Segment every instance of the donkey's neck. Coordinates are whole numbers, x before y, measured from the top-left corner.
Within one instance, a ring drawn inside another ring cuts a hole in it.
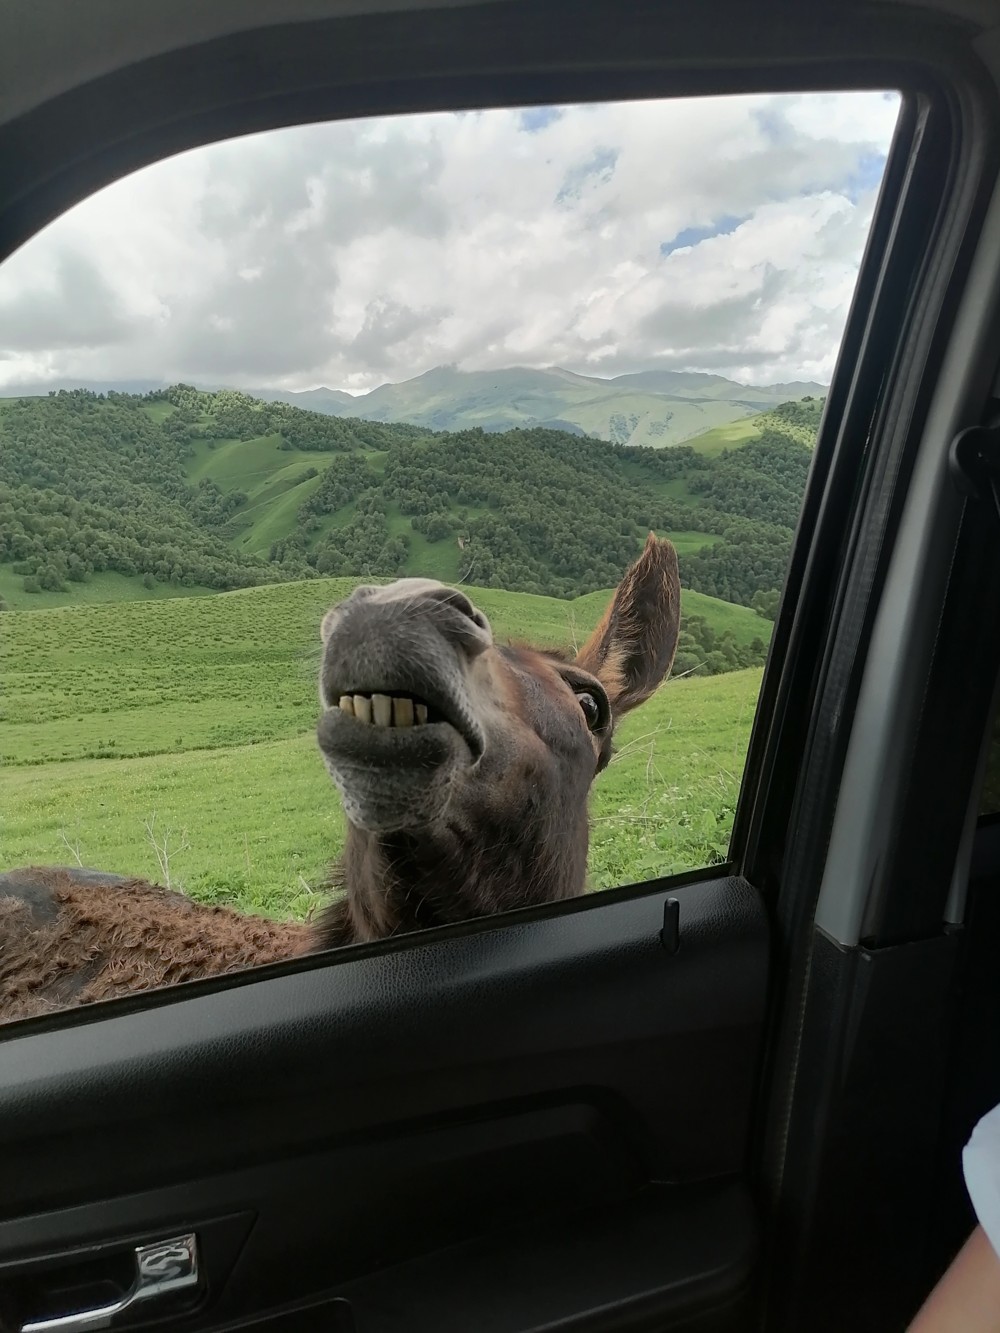
[[[344,891],[319,922],[320,947],[381,939],[394,934],[430,928],[517,908],[571,897],[583,892],[586,872],[587,828],[585,821],[576,830],[545,828],[532,837],[530,829],[513,830],[479,819],[472,833],[454,822],[417,833],[371,834],[350,825],[343,855],[330,886]]]

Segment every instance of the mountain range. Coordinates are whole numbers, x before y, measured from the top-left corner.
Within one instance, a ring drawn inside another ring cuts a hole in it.
[[[811,381],[749,386],[712,373],[660,370],[644,371],[606,379],[555,368],[538,369],[518,367],[487,371],[468,371],[441,365],[409,380],[382,385],[360,396],[324,386],[302,392],[260,387],[243,391],[264,401],[278,401],[327,415],[390,423],[408,423],[436,430],[455,431],[477,427],[496,433],[514,428],[547,427],[623,444],[663,447],[679,444],[714,428],[770,410],[784,401],[825,396],[826,386]],[[0,390],[0,397],[46,395],[50,390],[84,388],[96,393],[117,392],[144,393],[166,387],[152,380],[93,382],[63,380],[39,385],[12,385]],[[227,386],[206,385],[197,387],[213,390]]]

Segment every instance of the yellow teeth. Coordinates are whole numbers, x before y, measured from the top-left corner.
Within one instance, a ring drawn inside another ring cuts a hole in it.
[[[414,723],[414,704],[412,699],[406,698],[392,698],[392,725],[399,727],[411,727]]]
[[[428,720],[428,706],[407,697],[397,697],[376,693],[369,696],[364,694],[344,695],[339,697],[339,709],[363,723],[384,727],[409,727],[426,724]]]
[[[392,699],[386,695],[374,694],[371,701],[372,709],[372,720],[376,726],[392,726]]]

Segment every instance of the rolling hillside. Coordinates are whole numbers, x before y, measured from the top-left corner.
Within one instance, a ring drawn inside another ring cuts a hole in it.
[[[208,395],[183,385],[147,396],[65,393],[44,399],[0,401],[0,595],[9,606],[109,599],[122,578],[121,595],[161,595],[162,588],[195,592],[330,575],[384,577],[419,574],[500,589],[568,598],[613,585],[652,529],[676,541],[686,588],[748,607],[780,587],[822,403],[814,399],[784,403],[667,450],[615,445],[550,429],[432,433],[423,427],[331,417],[226,391]]]
[[[392,423],[408,423],[436,430],[459,431],[478,427],[490,431],[537,427],[565,430],[617,443],[662,448],[680,443],[791,399],[825,395],[826,387],[810,382],[758,386],[741,384],[718,375],[675,371],[650,371],[605,378],[578,374],[555,367],[543,369],[516,367],[490,371],[465,371],[443,365],[400,383],[382,385],[368,393],[354,396],[339,389],[323,387],[299,392],[264,387],[245,390],[246,396],[266,402],[286,404],[327,415]],[[120,392],[145,394],[167,388],[151,384],[66,382],[47,386],[23,386],[3,391],[6,396],[44,395],[49,389],[87,389],[96,393]],[[212,393],[224,386],[201,386]]]

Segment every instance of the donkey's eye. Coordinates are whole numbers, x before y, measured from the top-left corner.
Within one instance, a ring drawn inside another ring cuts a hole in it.
[[[590,731],[596,730],[601,723],[602,711],[597,699],[590,692],[578,692],[577,697]]]

